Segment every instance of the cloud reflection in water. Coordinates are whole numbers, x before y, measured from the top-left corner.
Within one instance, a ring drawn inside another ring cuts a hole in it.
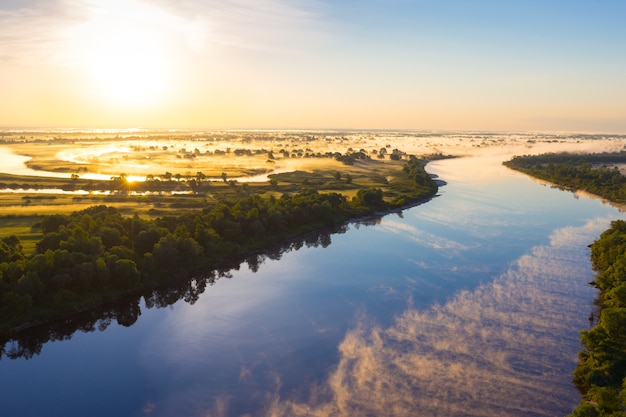
[[[581,227],[569,227],[555,231],[548,246],[539,246],[520,258],[506,273],[472,291],[463,291],[448,302],[425,311],[410,308],[396,318],[395,324],[388,328],[381,328],[363,319],[356,328],[348,332],[339,346],[340,361],[322,385],[313,389],[308,402],[289,401],[275,396],[268,411],[270,416],[417,416],[551,416],[568,413],[579,399],[570,381],[576,359],[578,332],[585,324],[589,307],[576,302],[583,297],[592,300],[595,291],[586,284],[592,278],[586,245],[608,225],[609,219],[596,219]]]
[[[392,220],[389,220],[381,223],[381,230],[403,235],[407,236],[414,242],[419,245],[436,249],[443,249],[457,251],[462,251],[472,248],[457,241],[447,239],[419,229],[412,225]]]

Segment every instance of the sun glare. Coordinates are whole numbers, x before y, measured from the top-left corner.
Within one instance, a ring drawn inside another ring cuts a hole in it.
[[[94,93],[106,104],[124,108],[139,108],[148,107],[164,99],[173,86],[171,43],[168,40],[168,17],[154,7],[137,2],[109,0],[94,2],[89,20],[81,26],[74,35],[81,49],[81,63]]]
[[[99,95],[114,104],[129,106],[146,105],[164,95],[168,87],[169,79],[166,59],[153,40],[145,34],[134,32],[121,33],[110,36],[91,52],[88,61],[91,67],[90,71],[92,80]]]

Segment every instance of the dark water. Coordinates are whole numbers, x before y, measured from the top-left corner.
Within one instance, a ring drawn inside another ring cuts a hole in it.
[[[567,414],[580,399],[570,381],[578,347],[578,331],[587,325],[595,291],[586,284],[592,279],[587,247],[620,213],[610,206],[538,184],[488,158],[467,158],[433,163],[428,169],[448,182],[438,197],[426,204],[362,225],[351,225],[341,233],[316,237],[256,261],[209,281],[200,279],[176,290],[165,291],[150,298],[122,303],[98,314],[35,333],[31,338],[8,344],[0,364],[0,414],[8,416],[520,416],[553,416]]]

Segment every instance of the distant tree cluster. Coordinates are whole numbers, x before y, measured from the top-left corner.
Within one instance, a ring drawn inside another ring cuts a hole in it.
[[[337,153],[335,157],[336,160],[341,162],[346,165],[354,165],[356,160],[370,160],[371,158],[367,153],[362,150],[356,152],[350,149],[344,154]]]
[[[437,186],[429,174],[424,170],[427,160],[416,158],[412,154],[404,165],[402,171],[403,175],[398,178],[394,179],[393,188],[399,192],[394,203],[399,206],[416,202],[422,200],[428,195],[434,195],[437,190]]]
[[[626,202],[626,179],[616,165],[626,163],[626,152],[618,153],[605,153],[585,155],[564,153],[552,154],[517,156],[503,164],[509,167],[521,171],[538,178],[551,182],[568,189],[579,190],[584,190],[615,202]]]

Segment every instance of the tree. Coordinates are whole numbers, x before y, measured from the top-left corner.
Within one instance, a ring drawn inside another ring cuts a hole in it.
[[[373,189],[369,188],[367,189],[362,189],[358,190],[355,201],[358,205],[362,205],[370,207],[378,207],[384,204],[383,198],[383,194],[381,189]]]
[[[34,271],[28,271],[18,280],[16,288],[17,292],[22,295],[27,295],[31,297],[31,299],[36,299],[40,297],[44,290],[44,286],[40,279],[38,274]]]
[[[107,250],[113,247],[121,244],[121,234],[119,230],[115,228],[109,227],[102,227],[100,230],[100,235],[102,243]]]
[[[11,315],[15,316],[28,311],[31,309],[33,301],[31,295],[21,295],[14,292],[7,292],[2,296],[0,304],[0,312],[4,315]]]
[[[22,252],[22,247],[19,240],[16,236],[12,235],[13,236],[6,237],[0,240],[0,262],[11,262],[25,258]]]
[[[160,267],[167,269],[176,267],[178,263],[178,253],[176,245],[176,240],[172,234],[168,234],[165,236],[160,238],[158,242],[154,246],[152,253],[153,256]]]
[[[41,230],[44,235],[51,232],[58,232],[60,227],[69,224],[69,218],[63,215],[56,214],[54,215],[50,215],[44,216],[41,222]]]
[[[158,242],[161,237],[167,233],[167,230],[161,229],[155,227],[151,227],[146,230],[143,230],[138,233],[135,239],[135,249],[136,253],[140,255],[144,255],[145,253],[152,252],[154,245]]]
[[[116,284],[124,288],[129,288],[134,286],[138,284],[140,280],[140,274],[134,261],[127,259],[118,259],[114,265],[114,269],[113,278]]]

